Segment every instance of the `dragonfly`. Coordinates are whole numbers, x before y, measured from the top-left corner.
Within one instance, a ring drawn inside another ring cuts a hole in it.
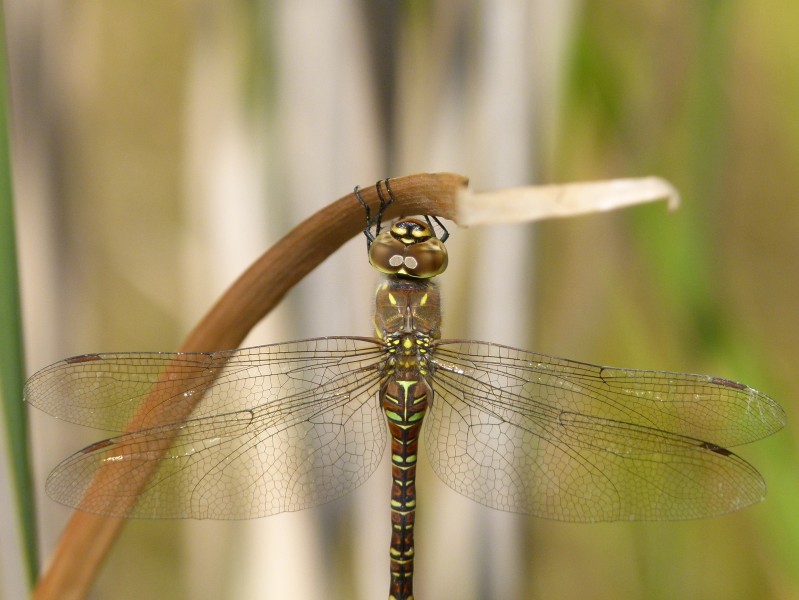
[[[785,425],[785,412],[772,398],[741,383],[714,376],[599,366],[486,342],[441,339],[440,293],[434,278],[447,268],[446,229],[435,217],[402,218],[381,232],[383,210],[395,200],[388,178],[375,184],[381,207],[373,220],[356,187],[354,192],[365,208],[368,262],[385,276],[376,292],[373,337],[324,337],[248,348],[198,353],[100,353],[67,358],[32,375],[25,387],[26,402],[58,418],[119,434],[92,444],[64,460],[49,474],[45,491],[59,503],[109,517],[225,519],[256,518],[315,506],[343,496],[372,476],[389,445],[391,465],[389,571],[389,600],[413,599],[416,470],[422,438],[428,459],[438,477],[455,491],[487,507],[562,521],[581,522],[691,519],[726,514],[763,500],[766,486],[758,470],[728,449],[769,436]]]

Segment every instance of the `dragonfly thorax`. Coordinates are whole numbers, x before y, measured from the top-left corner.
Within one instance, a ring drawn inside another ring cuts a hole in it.
[[[384,341],[387,350],[391,357],[385,366],[387,372],[392,373],[413,371],[422,375],[427,375],[430,345],[440,337],[440,298],[437,286],[429,280],[414,280],[391,277],[378,287],[376,298],[375,326],[377,337]]]
[[[438,288],[433,282],[390,277],[378,287],[376,295],[375,325],[377,337],[387,342],[392,339],[396,340],[403,337],[436,339],[440,337],[441,316],[440,311],[440,297]]]
[[[399,371],[405,372],[414,371],[426,375],[428,371],[428,354],[432,338],[423,334],[406,334],[402,333],[389,335],[386,339],[386,347],[392,358],[387,362],[387,368],[390,372]]]
[[[380,271],[387,274],[420,279],[428,279],[441,273],[446,269],[448,262],[447,252],[443,243],[437,238],[429,225],[416,219],[401,219],[388,230],[377,236],[371,244],[369,250],[369,259],[371,264]]]

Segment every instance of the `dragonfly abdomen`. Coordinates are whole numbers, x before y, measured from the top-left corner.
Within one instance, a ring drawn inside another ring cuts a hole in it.
[[[424,416],[432,396],[432,390],[427,382],[418,372],[397,372],[388,379],[381,391],[382,406],[387,419],[391,442],[392,483],[391,494],[391,516],[392,530],[390,550],[390,570],[391,576],[389,600],[413,600],[412,587],[414,548],[414,528],[416,504],[416,469],[420,431]]]

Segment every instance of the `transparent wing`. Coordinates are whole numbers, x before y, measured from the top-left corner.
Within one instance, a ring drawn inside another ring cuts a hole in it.
[[[35,374],[26,385],[26,401],[65,420],[102,428],[121,429],[135,413],[137,430],[87,447],[58,465],[48,478],[47,491],[56,501],[88,511],[111,516],[232,519],[256,517],[305,508],[339,497],[363,482],[375,470],[386,444],[385,425],[376,396],[384,353],[380,341],[361,338],[320,338],[297,342],[205,354],[129,353],[88,355],[60,362]],[[185,411],[197,404],[188,420]]]
[[[724,448],[753,441],[777,431],[786,422],[782,409],[766,395],[736,382],[709,376],[608,368],[556,358],[488,343],[448,341],[437,345],[433,354],[435,399],[425,423],[426,446],[436,473],[453,489],[483,504],[503,510],[568,521],[655,520],[696,518],[730,512],[763,499],[766,485],[754,467]]]

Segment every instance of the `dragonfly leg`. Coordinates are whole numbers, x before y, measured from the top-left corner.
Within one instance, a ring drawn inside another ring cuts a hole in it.
[[[364,208],[366,217],[366,224],[363,231],[364,234],[367,239],[367,249],[370,247],[375,238],[375,234],[372,234],[371,230],[372,224],[370,207],[363,199],[360,194],[360,188],[357,184],[354,189],[354,193],[359,202],[361,203]]]
[[[372,221],[370,208],[360,194],[360,188],[357,184],[354,189],[354,193],[357,199],[364,208],[366,216],[366,225],[363,232],[367,239],[367,249],[380,233],[383,213],[396,200],[391,190],[388,177],[386,179],[379,181],[374,185],[380,202],[380,207],[374,221]],[[388,199],[385,197],[381,189],[381,183],[386,187]],[[371,232],[372,225],[375,229],[374,233]]]
[[[425,215],[425,219],[428,225],[435,234],[435,229],[430,219],[436,223],[443,232],[442,236],[439,237],[439,239],[443,244],[447,240],[449,236],[449,232],[440,220],[435,216],[431,216]]]
[[[378,181],[375,185],[378,196],[380,200],[380,208],[376,217],[376,222],[375,224],[376,228],[375,235],[380,234],[383,212],[395,201],[395,197],[390,187],[389,180],[391,178],[387,178],[381,181]],[[383,196],[380,185],[382,182],[385,187],[388,195],[388,200]]]

